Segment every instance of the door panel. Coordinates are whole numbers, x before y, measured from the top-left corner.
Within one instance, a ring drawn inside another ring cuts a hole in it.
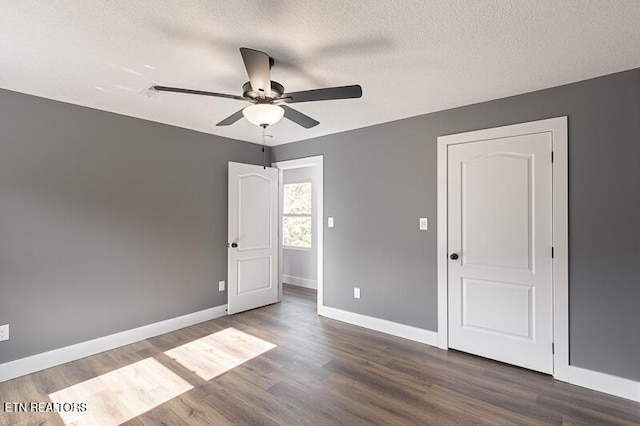
[[[531,163],[532,159],[530,155],[514,155],[510,153],[497,153],[462,163],[461,193],[462,199],[462,260],[464,265],[491,266],[530,269],[531,253],[531,242],[530,238],[532,222],[528,219],[532,216],[531,189],[532,174]]]
[[[533,287],[527,285],[463,278],[462,299],[462,323],[464,328],[472,328],[512,336],[517,336],[531,340],[533,325],[532,307]]]
[[[229,241],[228,260],[228,313],[232,314],[278,302],[277,266],[278,262],[278,169],[245,164],[229,162],[228,234]]]
[[[448,146],[448,252],[458,254],[460,258],[448,260],[449,298],[449,347],[551,374],[553,367],[552,344],[552,165],[551,161],[552,139],[550,133],[537,133],[452,145]]]
[[[238,260],[238,294],[240,295],[256,291],[270,289],[274,284],[271,279],[265,279],[265,277],[271,277],[271,266],[272,260],[271,255],[267,257],[257,258]]]
[[[271,232],[273,227],[270,222],[272,218],[271,209],[271,194],[270,190],[271,180],[261,175],[251,173],[238,176],[238,202],[239,216],[237,229],[238,235],[238,239],[242,239],[243,244],[238,246],[238,251],[244,251],[269,248],[272,242]]]

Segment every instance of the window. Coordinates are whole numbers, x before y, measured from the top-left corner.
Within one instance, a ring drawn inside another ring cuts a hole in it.
[[[283,245],[291,247],[308,248],[312,248],[312,191],[311,182],[284,184],[283,189],[284,194],[283,205]]]

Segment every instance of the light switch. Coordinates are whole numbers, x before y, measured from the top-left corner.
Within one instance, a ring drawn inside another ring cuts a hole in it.
[[[333,228],[334,226],[334,218],[332,217],[328,217],[328,226],[329,228]]]
[[[420,218],[419,221],[419,229],[422,230],[428,230],[428,219],[426,218]]]

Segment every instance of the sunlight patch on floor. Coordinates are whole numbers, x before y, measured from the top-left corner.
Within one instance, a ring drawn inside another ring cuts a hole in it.
[[[49,397],[52,402],[63,403],[73,402],[86,404],[86,412],[59,412],[60,416],[66,425],[96,425],[103,426],[120,424],[137,416],[193,388],[194,387],[152,357],[143,360],[50,394]]]
[[[205,380],[209,380],[258,356],[278,346],[246,333],[233,328],[228,328],[218,332],[167,351],[164,353]]]

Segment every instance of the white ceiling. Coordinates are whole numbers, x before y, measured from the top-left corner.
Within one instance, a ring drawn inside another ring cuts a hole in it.
[[[244,120],[228,127],[215,127],[215,123],[247,105],[243,101],[168,93],[148,97],[141,93],[153,83],[241,95],[241,85],[248,80],[238,48],[247,47],[265,51],[276,60],[271,77],[291,91],[361,83],[363,98],[290,105],[320,121],[320,126],[306,130],[285,119],[271,128],[272,145],[295,141],[568,83],[640,66],[640,0],[558,0],[554,1],[512,0],[444,0],[434,1],[348,0],[282,1],[68,0],[50,1],[6,0],[0,4],[0,87],[8,89],[260,144],[262,130]]]

